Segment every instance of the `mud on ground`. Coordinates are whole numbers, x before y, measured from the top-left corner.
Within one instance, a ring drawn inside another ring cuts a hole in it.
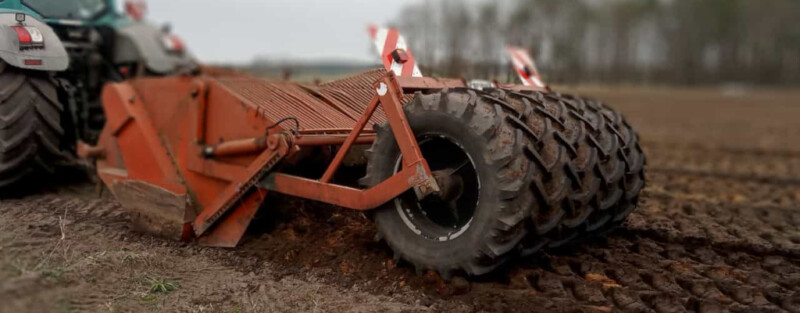
[[[161,240],[130,231],[126,215],[109,195],[99,196],[91,182],[56,183],[35,193],[0,201],[0,312],[113,312],[148,311],[181,312],[351,311],[362,312],[472,311],[664,312],[800,312],[800,122],[800,91],[751,91],[733,98],[718,90],[630,89],[585,88],[579,91],[616,105],[640,132],[648,158],[648,183],[640,206],[622,228],[600,238],[514,262],[496,274],[467,281],[458,277],[448,284],[432,273],[418,274],[405,264],[395,262],[385,244],[373,242],[374,230],[366,216],[329,206],[285,197],[274,197],[276,206],[269,207],[251,229],[245,242],[237,249],[212,249]]]

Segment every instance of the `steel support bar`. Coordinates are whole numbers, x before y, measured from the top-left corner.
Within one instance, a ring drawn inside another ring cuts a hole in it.
[[[422,198],[433,192],[438,191],[438,186],[430,171],[427,163],[422,155],[415,137],[406,118],[400,98],[404,91],[398,84],[393,73],[390,72],[374,85],[377,96],[372,100],[354,129],[350,133],[339,151],[321,179],[315,180],[278,173],[270,174],[266,180],[262,181],[261,187],[281,193],[324,202],[357,210],[367,210],[375,208],[387,202],[412,188],[414,189],[417,197]],[[362,129],[376,109],[378,105],[382,105],[388,121],[402,153],[404,166],[402,170],[381,183],[367,190],[362,190],[328,183],[339,166],[344,156],[359,136]]]
[[[349,134],[354,130],[351,128],[330,128],[328,129],[301,129],[299,133],[302,135],[320,135],[341,134]],[[373,134],[375,131],[368,129],[363,129],[361,133],[364,134]]]
[[[422,167],[410,167],[402,170],[374,187],[364,190],[319,181],[280,173],[274,173],[267,176],[260,186],[269,190],[284,194],[323,202],[359,211],[371,210],[397,197],[410,189],[427,183],[427,175]]]
[[[346,140],[350,136],[344,135],[308,135],[304,136],[301,136],[296,139],[295,144],[299,146],[326,146],[330,145],[335,146],[342,145]],[[362,134],[355,139],[354,144],[367,144],[372,143],[375,139],[375,135],[373,134],[366,135]]]
[[[267,148],[267,137],[256,137],[247,139],[235,140],[224,142],[214,146],[203,147],[203,156],[208,157],[239,155],[260,153]],[[342,134],[335,134],[331,135],[306,135],[295,138],[295,144],[299,146],[325,146],[329,145],[334,146],[342,145],[349,136]],[[353,143],[356,144],[367,144],[372,143],[375,139],[375,134],[359,135]]]
[[[207,157],[236,155],[260,153],[262,151],[267,148],[267,141],[268,137],[264,136],[262,137],[250,138],[248,139],[234,140],[221,143],[215,146],[209,146],[204,148],[203,154]]]
[[[427,173],[430,173],[427,163],[422,155],[414,134],[409,125],[404,111],[400,97],[403,93],[403,89],[399,86],[395,76],[391,75],[387,75],[378,82],[375,87],[394,136],[402,153],[404,167],[410,167],[419,164],[423,166]]]
[[[360,134],[365,126],[369,121],[371,117],[374,113],[379,103],[379,97],[373,97],[373,98],[367,107],[364,113],[359,120],[344,142],[342,146],[325,172],[320,180],[321,182],[326,183],[330,181],[340,165],[345,156]]]

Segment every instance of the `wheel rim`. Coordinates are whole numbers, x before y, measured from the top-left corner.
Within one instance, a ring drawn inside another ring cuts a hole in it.
[[[416,234],[433,241],[448,241],[456,239],[465,233],[470,227],[479,202],[480,181],[472,158],[461,145],[447,135],[430,133],[417,136],[419,147],[440,187],[441,192],[430,195],[422,200],[418,200],[413,190],[409,190],[394,200],[395,209],[407,227]],[[402,154],[395,162],[395,174],[402,168]]]

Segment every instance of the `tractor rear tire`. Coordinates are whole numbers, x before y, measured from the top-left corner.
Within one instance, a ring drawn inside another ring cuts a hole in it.
[[[566,181],[560,171],[554,177],[555,184],[539,181],[543,176],[530,162],[528,150],[535,149],[553,164],[562,164],[566,158],[558,153],[557,142],[550,140],[547,145],[536,147],[518,126],[508,116],[509,111],[477,91],[466,89],[453,89],[430,94],[417,93],[415,98],[404,107],[407,120],[434,175],[457,168],[457,178],[462,194],[455,205],[437,207],[426,200],[417,201],[412,190],[376,210],[374,217],[379,237],[383,238],[393,250],[397,259],[403,259],[413,264],[417,271],[436,270],[445,278],[458,271],[463,271],[470,275],[480,275],[488,273],[506,261],[528,231],[530,207],[535,200],[528,190],[533,179],[553,193],[564,193]],[[388,178],[399,169],[401,154],[390,128],[385,125],[376,128],[377,138],[367,153],[367,175],[362,181],[363,185],[374,186]],[[459,223],[440,223],[442,212],[450,212]],[[454,188],[440,182],[443,198]]]
[[[61,139],[64,133],[61,123],[61,116],[64,109],[58,98],[57,86],[48,73],[21,70],[0,62],[0,188],[9,187],[36,173],[52,173],[56,162],[63,160],[65,155],[61,148]]]

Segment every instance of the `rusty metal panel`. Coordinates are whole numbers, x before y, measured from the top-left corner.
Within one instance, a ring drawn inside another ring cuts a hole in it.
[[[372,85],[386,74],[385,70],[380,69],[365,72],[317,86],[250,78],[228,77],[217,78],[217,81],[235,95],[254,106],[266,119],[274,121],[287,117],[294,117],[298,119],[303,130],[346,129],[351,129],[366,109],[367,105],[375,95]],[[382,109],[378,109],[370,121],[369,125],[386,123],[386,116]],[[411,96],[407,96],[402,102],[408,101]]]
[[[354,124],[353,119],[338,111],[314,97],[296,84],[280,82],[272,82],[261,79],[222,78],[217,81],[232,93],[254,106],[262,116],[269,120],[274,121],[287,117],[296,117],[304,129],[349,128]]]
[[[375,92],[372,88],[374,83],[384,77],[388,72],[384,69],[378,68],[347,77],[320,85],[323,88],[321,92],[340,101],[345,105],[357,112],[363,112],[371,99],[375,96]],[[378,107],[370,121],[370,125],[377,124],[382,124],[387,121],[385,113],[382,107]],[[407,95],[400,101],[404,104],[410,101],[414,95]]]
[[[98,173],[127,207],[141,213],[134,218],[148,230],[188,240],[194,236],[204,236],[200,241],[211,245],[232,246],[237,243],[263,198],[251,196],[252,187],[283,158],[299,150],[293,134],[286,132],[269,134],[279,143],[267,143],[267,150],[259,140],[269,125],[280,119],[291,116],[298,119],[303,129],[299,141],[307,136],[306,144],[343,144],[323,179],[295,185],[291,179],[277,181],[279,190],[289,189],[309,197],[361,209],[372,208],[411,188],[432,181],[419,173],[429,172],[426,162],[419,153],[407,124],[402,118],[402,103],[408,99],[399,93],[393,76],[380,76],[381,71],[371,71],[319,86],[313,86],[240,77],[176,77],[139,79],[126,83],[108,85],[104,91],[103,102],[107,111],[116,114],[113,122],[104,129],[101,142],[106,159],[98,161]],[[406,167],[392,179],[368,192],[327,183],[352,144],[371,141],[375,137],[370,133],[360,136],[360,129],[370,122],[379,123],[384,121],[391,116],[392,126],[404,128],[398,141],[401,151],[410,158]],[[201,153],[207,145],[229,152],[205,158]],[[379,97],[374,89],[378,80],[389,86],[390,92]],[[377,118],[371,116],[380,105],[386,107]]]
[[[371,89],[372,85],[387,74],[386,70],[379,68],[377,69],[369,70],[364,72],[329,82],[320,85],[320,87],[340,89]]]

